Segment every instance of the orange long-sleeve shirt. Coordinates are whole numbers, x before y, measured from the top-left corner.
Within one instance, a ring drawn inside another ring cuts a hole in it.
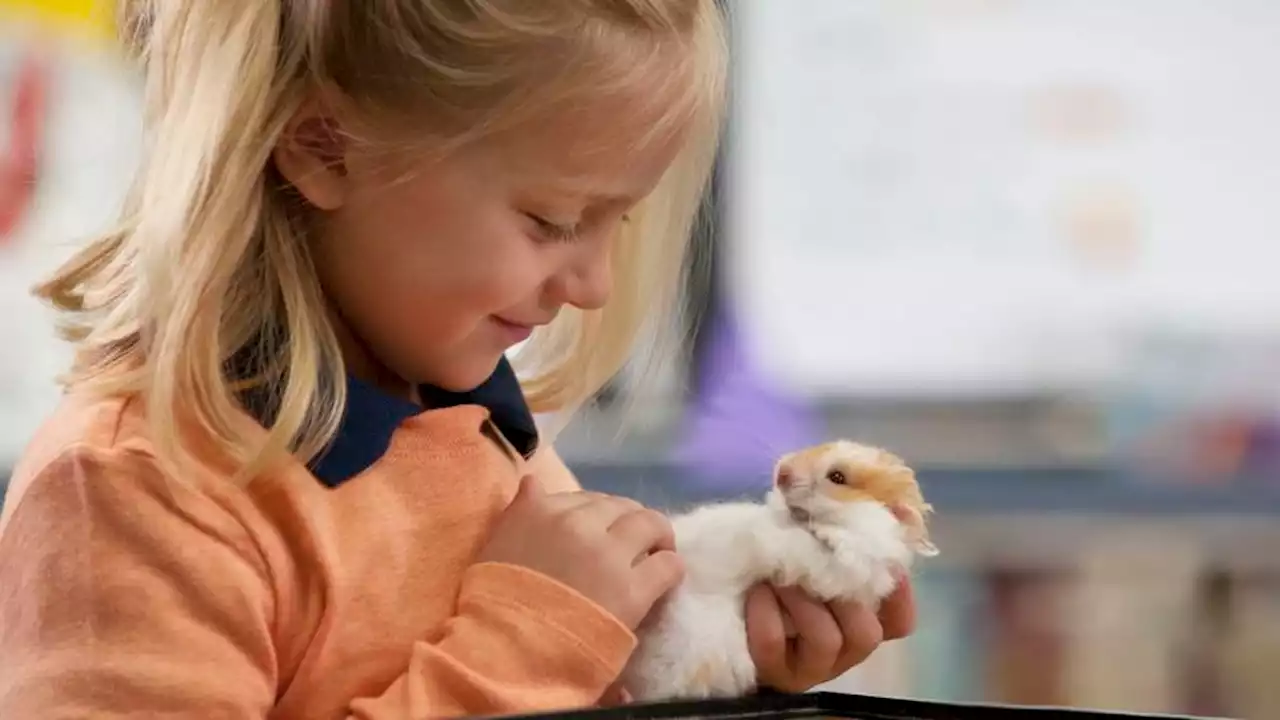
[[[431,410],[405,409],[367,388],[356,390],[328,465],[295,466],[241,488],[213,471],[178,481],[159,472],[147,440],[147,424],[136,401],[69,398],[38,434],[15,472],[0,521],[0,718],[353,718],[376,720],[511,713],[591,705],[616,678],[635,644],[630,630],[586,598],[547,577],[510,565],[472,562],[490,527],[514,494],[525,452],[536,438],[500,422],[497,413],[525,410],[509,393]]]

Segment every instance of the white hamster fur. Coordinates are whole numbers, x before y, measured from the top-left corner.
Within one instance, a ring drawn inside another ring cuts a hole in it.
[[[686,577],[640,632],[640,644],[623,673],[622,683],[635,701],[744,696],[756,689],[756,670],[748,649],[744,615],[745,592],[760,582],[800,587],[819,600],[854,599],[872,608],[896,588],[897,572],[909,570],[915,555],[936,555],[923,521],[931,508],[924,502],[912,471],[897,457],[881,449],[842,440],[784,455],[775,470],[775,484],[763,503],[736,502],[704,506],[673,518],[678,551],[686,564]]]

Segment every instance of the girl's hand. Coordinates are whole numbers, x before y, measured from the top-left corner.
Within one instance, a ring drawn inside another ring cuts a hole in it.
[[[904,578],[897,590],[883,601],[878,615],[852,602],[837,602],[826,605],[811,598],[796,588],[774,588],[765,584],[754,588],[748,596],[746,607],[746,620],[749,648],[757,668],[759,685],[783,692],[801,692],[838,677],[862,662],[884,641],[905,637],[913,631],[915,620],[915,606],[910,582]]]
[[[598,704],[599,707],[608,708],[618,707],[630,704],[633,700],[630,694],[622,686],[620,682],[607,689]]]
[[[499,562],[522,566],[556,580],[586,596],[634,630],[656,602],[681,581],[684,567],[675,553],[674,534],[668,518],[629,499],[584,491],[547,494],[533,477],[525,477],[514,500],[499,519],[477,561]]]

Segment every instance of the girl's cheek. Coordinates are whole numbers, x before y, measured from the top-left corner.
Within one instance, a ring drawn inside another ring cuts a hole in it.
[[[502,274],[507,277],[506,284],[518,294],[527,294],[540,288],[562,271],[567,264],[565,252],[558,252],[555,246],[541,246],[530,242],[525,250],[514,253],[502,264],[506,265]]]

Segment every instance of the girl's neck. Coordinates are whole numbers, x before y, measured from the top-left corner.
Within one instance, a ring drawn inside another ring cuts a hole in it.
[[[364,343],[336,313],[331,313],[331,321],[340,346],[342,350],[348,373],[396,397],[407,399],[416,404],[421,404],[421,398],[416,384],[410,382],[398,376],[378,360]]]

